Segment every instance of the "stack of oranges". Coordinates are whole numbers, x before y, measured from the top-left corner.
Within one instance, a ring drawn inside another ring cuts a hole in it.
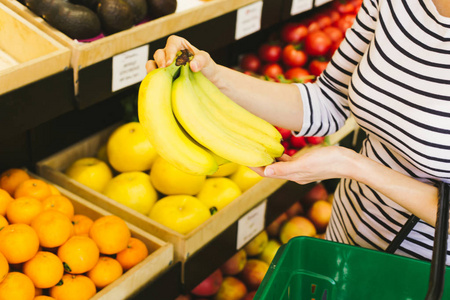
[[[25,170],[12,168],[0,174],[0,299],[34,300],[55,299],[68,300],[75,299],[79,300],[88,299],[148,256],[148,249],[142,241],[133,237],[126,223],[120,217],[108,215],[93,219],[83,214],[75,214],[73,203],[54,186],[42,180],[31,177]]]

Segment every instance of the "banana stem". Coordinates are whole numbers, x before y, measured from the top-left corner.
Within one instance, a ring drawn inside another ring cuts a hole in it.
[[[177,57],[175,61],[177,66],[184,65],[189,62],[193,58],[193,54],[188,51],[187,49],[183,49],[177,53]]]

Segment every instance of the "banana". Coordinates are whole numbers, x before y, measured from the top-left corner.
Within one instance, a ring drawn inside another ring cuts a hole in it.
[[[273,162],[273,158],[268,154],[263,146],[220,126],[205,110],[195,92],[189,77],[189,62],[182,66],[180,76],[173,82],[172,93],[172,108],[176,118],[189,135],[202,145],[223,158],[236,163],[254,167],[267,165]]]
[[[203,91],[207,95],[214,95],[214,100],[217,104],[222,109],[225,114],[233,115],[235,119],[241,120],[245,125],[245,127],[252,128],[263,131],[268,135],[279,141],[283,138],[280,133],[273,125],[266,121],[251,113],[233,101],[227,96],[220,91],[215,85],[200,72],[193,73],[193,77]]]
[[[158,154],[178,168],[188,173],[200,175],[209,175],[214,173],[219,168],[213,156],[204,149],[191,141],[183,131],[174,116],[172,109],[171,98],[173,78],[179,68],[175,63],[165,68],[159,68],[149,72],[143,80],[140,85],[138,96],[138,113],[139,121],[143,126],[151,144],[154,146]]]
[[[191,82],[198,97],[206,110],[212,115],[216,122],[221,123],[221,126],[225,127],[236,134],[240,134],[264,146],[269,154],[273,157],[280,157],[283,153],[285,149],[280,142],[280,140],[273,137],[260,130],[253,127],[249,127],[242,120],[235,117],[234,113],[225,113],[224,105],[230,105],[229,101],[221,105],[215,100],[221,96],[217,94],[222,92],[218,90],[209,94],[206,94],[196,79],[195,79],[192,71],[189,72]],[[227,110],[231,111],[235,108],[233,106]]]

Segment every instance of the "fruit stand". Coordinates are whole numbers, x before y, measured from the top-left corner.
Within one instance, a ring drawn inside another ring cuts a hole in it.
[[[38,59],[0,70],[0,171],[18,167],[25,168],[47,180],[84,205],[92,205],[94,210],[119,216],[146,239],[156,241],[161,259],[154,274],[145,274],[145,266],[124,278],[104,291],[106,295],[97,294],[98,299],[139,299],[157,295],[156,299],[173,300],[179,295],[190,291],[241,249],[253,238],[274,221],[313,188],[315,184],[300,185],[280,180],[264,178],[202,224],[187,234],[180,234],[89,188],[67,177],[64,172],[73,161],[79,158],[96,155],[113,130],[131,118],[130,105],[135,99],[142,75],[133,81],[119,83],[116,67],[127,56],[140,56],[140,63],[151,57],[156,49],[163,47],[168,36],[174,34],[185,37],[199,48],[208,51],[217,62],[268,80],[279,80],[268,73],[256,75],[238,65],[244,54],[256,51],[255,45],[264,44],[270,34],[281,29],[286,23],[308,18],[331,1],[259,0],[221,0],[199,1],[192,6],[181,6],[176,12],[91,42],[80,43],[51,26],[17,0],[0,0],[0,17],[5,12],[27,26],[23,30],[39,33],[33,44],[41,39],[54,45],[53,50],[42,54]],[[355,124],[351,118],[341,131],[328,137],[327,144],[338,144],[355,149],[360,138]],[[242,13],[246,11],[255,14],[257,27],[242,28]],[[244,229],[255,214],[262,226],[249,232]],[[34,78],[20,80],[27,73],[39,76]],[[334,188],[334,182],[326,182],[331,192]],[[49,69],[47,59],[51,60],[55,68]],[[127,295],[119,294],[128,285]],[[15,47],[27,47],[23,43]],[[156,264],[152,259],[148,264]]]

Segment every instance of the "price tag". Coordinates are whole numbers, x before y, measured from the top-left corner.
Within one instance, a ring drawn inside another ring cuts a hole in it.
[[[333,1],[331,0],[315,0],[315,6],[317,7],[329,2]]]
[[[313,7],[313,0],[292,0],[291,10],[290,12],[291,16],[296,15],[301,13],[312,9]]]
[[[149,50],[149,44],[133,49],[117,55],[113,57],[112,66],[112,91],[114,92],[123,88],[130,86],[139,82],[143,80],[147,73],[146,70],[145,65],[148,60]]]
[[[260,30],[261,28],[261,21],[263,2],[259,1],[254,3],[253,3],[237,10],[237,17],[236,24],[235,39],[238,40],[244,37]]]
[[[267,204],[267,200],[264,200],[261,204],[254,208],[238,220],[237,237],[237,242],[236,249],[238,250],[242,248],[246,244],[250,241],[260,232],[264,229],[265,217],[266,208]]]

